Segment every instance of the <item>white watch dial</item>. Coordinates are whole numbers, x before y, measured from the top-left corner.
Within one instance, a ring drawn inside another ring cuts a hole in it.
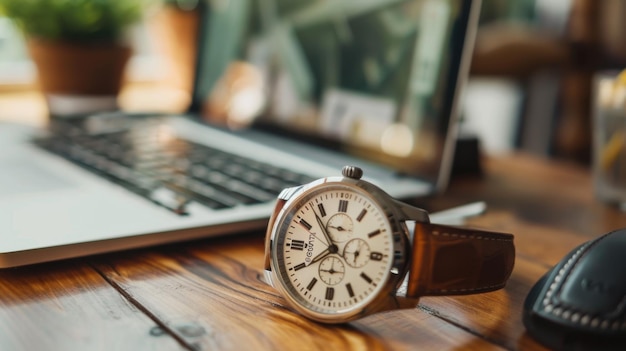
[[[369,303],[385,285],[394,260],[394,244],[392,232],[388,219],[383,211],[371,197],[348,186],[328,184],[310,192],[293,205],[277,226],[275,242],[274,268],[284,289],[294,302],[302,308],[321,314],[344,314],[359,310]]]

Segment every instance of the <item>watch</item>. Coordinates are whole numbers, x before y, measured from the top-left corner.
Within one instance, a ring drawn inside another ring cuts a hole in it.
[[[439,295],[460,295],[488,292],[504,287],[513,269],[515,257],[513,235],[430,223],[428,213],[424,210],[396,200],[375,185],[361,179],[363,172],[359,167],[347,166],[342,169],[343,177],[326,177],[304,185],[283,190],[279,196],[268,226],[265,243],[264,277],[267,283],[279,291],[292,309],[313,320],[328,323],[344,323],[378,312],[395,309],[416,307],[420,296]],[[416,225],[410,230],[411,221]]]

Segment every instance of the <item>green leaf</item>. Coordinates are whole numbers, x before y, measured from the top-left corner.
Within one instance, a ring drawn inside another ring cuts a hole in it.
[[[60,40],[78,42],[109,41],[116,41],[120,39],[126,29],[142,19],[143,15],[162,1],[160,0],[0,0],[0,13],[10,18],[23,33],[27,36],[53,40]]]

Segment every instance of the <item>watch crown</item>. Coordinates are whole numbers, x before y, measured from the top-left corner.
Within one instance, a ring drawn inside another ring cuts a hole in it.
[[[361,168],[354,166],[344,166],[342,170],[342,176],[358,180],[363,176],[363,171]]]

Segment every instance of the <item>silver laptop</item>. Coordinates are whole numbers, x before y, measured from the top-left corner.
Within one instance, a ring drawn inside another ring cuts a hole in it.
[[[363,167],[367,178],[400,199],[429,194],[445,188],[449,176],[454,148],[457,100],[467,72],[479,8],[473,1],[444,0],[256,1],[238,0],[206,2],[193,100],[188,116],[112,113],[76,118],[55,118],[44,131],[16,125],[0,124],[0,267],[9,267],[146,246],[264,229],[279,190],[325,176],[338,175],[342,166],[348,164]]]

